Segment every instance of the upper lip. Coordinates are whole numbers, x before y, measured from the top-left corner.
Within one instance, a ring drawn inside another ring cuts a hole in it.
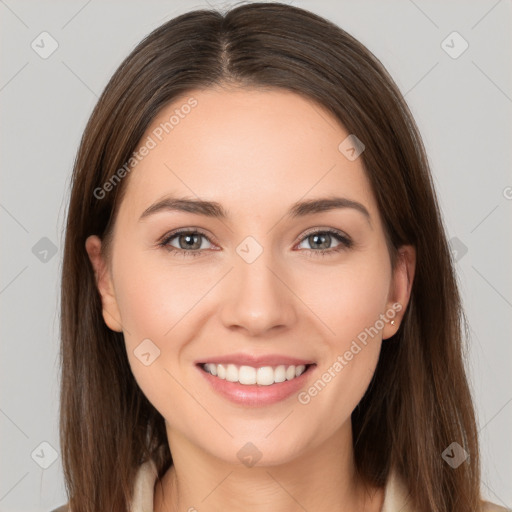
[[[196,364],[202,364],[206,363],[221,364],[226,363],[241,366],[243,365],[250,366],[257,368],[267,366],[276,366],[280,365],[293,366],[314,364],[313,361],[277,354],[256,356],[248,354],[238,353],[240,354],[230,354],[221,356],[209,357],[196,361]]]

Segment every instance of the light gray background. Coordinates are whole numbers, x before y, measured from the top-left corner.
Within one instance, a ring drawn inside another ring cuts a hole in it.
[[[45,469],[39,467],[52,461],[51,445],[60,455],[58,436],[58,410],[59,288],[64,224],[71,168],[82,131],[100,93],[123,58],[151,30],[176,15],[209,4],[192,1],[34,1],[0,0],[1,46],[0,86],[2,179],[0,197],[0,220],[2,232],[2,270],[0,278],[1,330],[0,376],[1,382],[0,410],[1,446],[0,471],[0,511],[45,511],[66,502],[60,457]],[[329,18],[360,40],[383,62],[403,92],[421,130],[429,157],[449,237],[458,249],[457,272],[472,333],[470,344],[470,376],[478,413],[483,469],[482,492],[486,498],[512,507],[512,367],[512,274],[511,270],[512,182],[511,164],[512,84],[511,0],[441,2],[430,0],[360,1],[296,0],[290,2]],[[30,46],[43,30],[49,32],[60,46],[48,59],[42,59]],[[446,53],[440,43],[455,30],[469,43],[469,48],[455,60]],[[57,253],[43,253],[54,245]],[[210,5],[231,5],[210,0]]]

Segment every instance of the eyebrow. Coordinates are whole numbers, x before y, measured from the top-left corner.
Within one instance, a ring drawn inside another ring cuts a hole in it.
[[[231,215],[219,202],[188,198],[180,198],[172,196],[166,196],[148,207],[140,216],[139,221],[143,220],[149,216],[162,211],[175,211],[186,212],[224,220],[228,219]],[[338,209],[351,208],[363,214],[372,228],[371,217],[369,212],[364,205],[356,201],[342,197],[333,196],[325,198],[311,199],[294,203],[285,215],[289,218],[296,218],[327,211]]]

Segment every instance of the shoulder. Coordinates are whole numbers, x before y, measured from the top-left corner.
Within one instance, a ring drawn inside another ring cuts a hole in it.
[[[512,509],[506,508],[491,502],[486,501],[482,501],[482,512],[511,512]]]
[[[133,496],[133,500],[129,510],[153,510],[154,494],[154,488],[158,473],[155,462],[150,458],[139,466],[134,484]],[[51,512],[72,512],[69,506],[69,502],[57,508],[50,511]]]

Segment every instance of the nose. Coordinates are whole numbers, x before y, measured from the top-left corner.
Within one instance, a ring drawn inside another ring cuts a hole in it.
[[[296,309],[298,300],[291,288],[287,278],[288,273],[276,264],[270,256],[270,251],[264,251],[253,263],[248,263],[241,258],[235,259],[235,268],[230,272],[229,277],[224,285],[220,316],[223,324],[227,329],[244,331],[249,337],[262,336],[272,330],[291,328],[297,320],[298,316]]]

